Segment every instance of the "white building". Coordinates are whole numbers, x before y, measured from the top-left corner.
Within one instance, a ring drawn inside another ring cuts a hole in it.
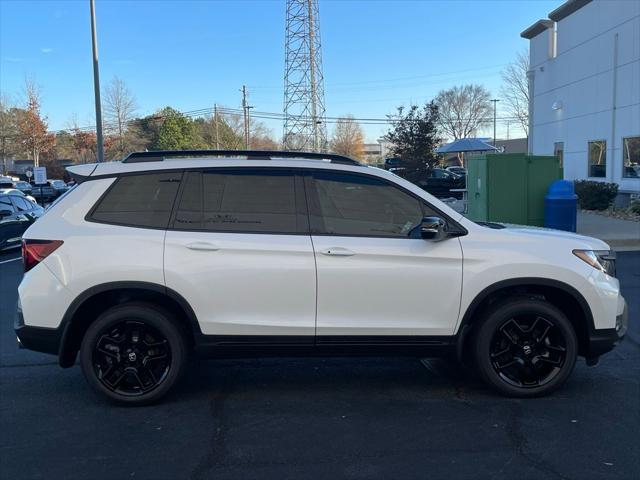
[[[389,152],[389,144],[385,140],[379,139],[377,143],[364,143],[364,162],[371,165],[375,165],[382,164]]]
[[[590,179],[617,183],[624,199],[629,193],[640,193],[640,0],[570,0],[549,14],[549,18],[540,20],[522,32],[521,36],[530,40],[530,67],[529,78],[530,100],[530,124],[529,151],[534,154],[558,154],[562,159],[565,179]]]

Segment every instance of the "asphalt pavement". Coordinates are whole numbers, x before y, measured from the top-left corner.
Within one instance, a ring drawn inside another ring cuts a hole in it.
[[[566,386],[551,396],[530,400],[505,399],[443,361],[394,358],[216,360],[195,362],[179,388],[160,405],[138,408],[115,407],[102,401],[87,386],[78,367],[59,369],[56,357],[17,349],[12,329],[13,309],[23,268],[16,252],[0,255],[0,478],[5,479],[282,479],[318,478],[323,479],[409,478],[424,479],[632,479],[640,477],[640,252],[619,252],[618,271],[624,293],[630,305],[631,335],[593,369],[581,359]]]

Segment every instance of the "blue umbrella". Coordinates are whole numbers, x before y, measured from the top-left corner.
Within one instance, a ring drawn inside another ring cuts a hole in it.
[[[497,151],[497,148],[477,138],[468,138],[456,140],[448,144],[442,146],[436,149],[436,153],[449,153],[472,152]]]

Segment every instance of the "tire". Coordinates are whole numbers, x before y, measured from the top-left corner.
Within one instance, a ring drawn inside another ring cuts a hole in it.
[[[170,391],[183,374],[187,360],[187,345],[184,332],[170,312],[156,305],[140,302],[132,302],[113,307],[105,311],[91,324],[83,338],[80,350],[80,362],[84,376],[93,389],[115,403],[132,406],[152,404],[157,401]]]
[[[475,362],[479,372],[484,381],[503,395],[524,398],[541,396],[552,392],[564,383],[574,369],[578,348],[576,334],[566,315],[553,305],[541,299],[526,297],[515,297],[500,303],[488,310],[475,334],[474,343]]]

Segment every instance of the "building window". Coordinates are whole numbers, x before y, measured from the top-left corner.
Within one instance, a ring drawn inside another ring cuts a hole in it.
[[[588,153],[589,177],[606,177],[606,140],[599,140],[597,141],[592,141],[588,142]]]
[[[553,155],[559,158],[559,164],[560,168],[563,168],[563,162],[564,146],[564,142],[555,142],[554,145],[554,151]]]
[[[640,178],[640,136],[623,138],[623,178]]]

